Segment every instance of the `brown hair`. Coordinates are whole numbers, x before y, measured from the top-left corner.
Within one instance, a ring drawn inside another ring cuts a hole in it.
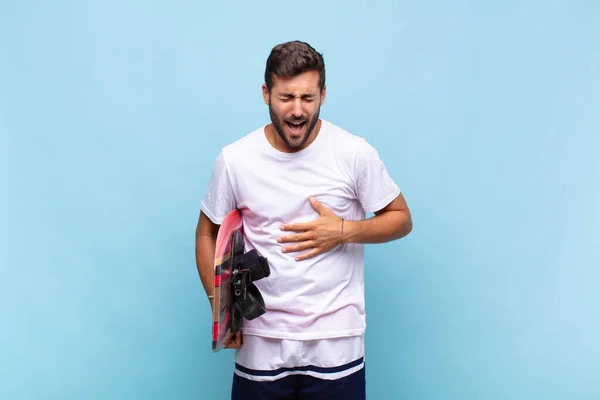
[[[323,90],[325,83],[325,68],[323,56],[307,43],[299,41],[292,41],[277,45],[272,50],[266,62],[265,77],[265,82],[269,92],[273,85],[273,76],[277,76],[289,78],[293,77],[308,71],[318,71],[320,76],[319,83],[320,90]]]

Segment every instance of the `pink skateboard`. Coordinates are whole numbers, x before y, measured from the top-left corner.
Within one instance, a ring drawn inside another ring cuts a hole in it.
[[[254,250],[244,253],[245,248],[242,216],[240,211],[236,209],[227,214],[219,228],[216,241],[214,266],[215,270],[213,309],[213,327],[212,348],[215,353],[224,348],[224,339],[228,331],[234,333],[241,331],[243,318],[250,320],[256,318],[266,312],[264,301],[258,289],[252,282],[270,276],[270,269],[266,258],[262,257]]]
[[[231,260],[233,236],[234,230],[243,235],[243,227],[241,213],[237,210],[232,210],[225,218],[219,228],[216,241],[214,266],[215,270],[213,310],[213,332],[212,347],[215,352],[221,350],[224,346],[223,340],[228,330],[231,317],[231,304],[230,291],[232,268]]]

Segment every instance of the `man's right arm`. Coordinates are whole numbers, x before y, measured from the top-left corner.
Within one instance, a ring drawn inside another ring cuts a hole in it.
[[[206,293],[209,298],[212,311],[213,308],[213,301],[211,298],[214,293],[214,261],[216,241],[219,228],[219,225],[214,224],[201,210],[196,230],[196,263],[199,274]],[[223,341],[226,348],[235,349],[239,349],[243,343],[242,332],[236,332],[233,336],[229,330]]]
[[[214,258],[216,241],[219,225],[214,224],[201,210],[195,234],[196,242],[196,250],[195,250],[197,269],[202,283],[206,292],[207,296],[212,296],[214,291]],[[212,301],[210,301],[211,305],[212,310]]]

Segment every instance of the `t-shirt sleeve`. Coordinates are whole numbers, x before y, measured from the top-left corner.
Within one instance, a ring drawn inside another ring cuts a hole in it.
[[[227,214],[231,211],[236,208],[236,203],[234,193],[224,157],[223,152],[220,152],[214,164],[212,174],[208,184],[207,189],[201,202],[201,210],[210,218],[213,223],[220,225]]]
[[[367,212],[375,212],[380,210],[393,201],[401,192],[398,186],[390,176],[383,162],[380,158],[378,151],[365,140],[362,139],[356,152],[355,160],[356,194],[363,208]]]

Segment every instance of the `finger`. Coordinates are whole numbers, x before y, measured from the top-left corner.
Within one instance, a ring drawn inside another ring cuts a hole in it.
[[[237,349],[241,348],[241,346],[234,342],[231,342],[225,346],[225,349]]]
[[[303,254],[296,257],[295,258],[296,261],[302,261],[315,256],[321,253],[323,251],[319,248],[315,248],[315,249]]]
[[[224,348],[237,349],[241,348],[242,342],[242,337],[241,332],[234,333],[236,334],[231,335],[231,339]]]
[[[294,234],[286,236],[280,237],[276,240],[280,243],[297,242],[308,240],[311,239],[311,234],[308,232],[303,232],[305,233]]]
[[[310,241],[306,241],[295,245],[292,245],[285,247],[282,248],[282,252],[286,253],[291,252],[295,252],[314,248],[316,244],[316,242],[311,240]]]
[[[225,349],[232,349],[236,348],[235,343],[233,340],[233,338],[225,343]]]
[[[309,201],[313,209],[318,212],[321,216],[334,214],[333,213],[333,212],[326,207],[314,197],[310,197]]]
[[[313,224],[312,222],[309,222],[305,223],[297,223],[285,224],[281,225],[280,229],[284,231],[295,231],[300,232],[307,231],[313,228]]]

